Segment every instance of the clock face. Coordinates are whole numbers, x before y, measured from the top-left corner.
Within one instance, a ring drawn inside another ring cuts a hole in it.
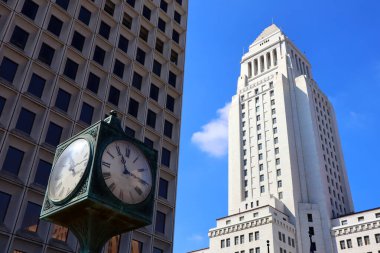
[[[48,196],[53,202],[59,202],[63,200],[67,197],[73,192],[83,176],[89,161],[90,155],[90,146],[88,141],[84,139],[77,139],[65,148],[61,154],[56,161],[52,170],[49,181]]]
[[[144,154],[134,145],[127,141],[122,140],[118,140],[109,144],[104,151],[102,155],[101,167],[104,180],[109,189],[113,194],[117,198],[123,202],[129,204],[136,204],[145,200],[151,191],[152,185],[152,176],[149,164]]]

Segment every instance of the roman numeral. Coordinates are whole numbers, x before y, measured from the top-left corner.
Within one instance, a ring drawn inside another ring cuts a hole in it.
[[[118,146],[116,146],[116,149],[119,156],[121,155],[120,147]]]
[[[139,158],[139,156],[137,156],[133,161],[134,164]]]
[[[128,159],[130,155],[130,150],[128,146],[126,149],[126,150],[125,154]]]
[[[107,150],[107,154],[112,157],[112,159],[116,158]]]
[[[119,195],[119,199],[123,200],[124,196],[123,198],[123,192],[124,191],[120,190]]]
[[[109,172],[103,172],[102,174],[104,179],[107,180],[111,178],[111,173]]]
[[[110,168],[110,163],[109,163],[102,161],[102,165],[106,167]]]
[[[114,182],[113,182],[109,185],[109,189],[113,192],[115,190],[116,186]]]
[[[142,194],[142,190],[138,187],[137,186],[133,189],[140,195]]]

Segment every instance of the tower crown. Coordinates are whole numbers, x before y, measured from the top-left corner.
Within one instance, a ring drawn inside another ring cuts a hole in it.
[[[250,46],[250,48],[252,47],[266,38],[267,38],[277,33],[282,33],[281,29],[277,26],[274,24],[271,25],[264,29],[261,33]]]

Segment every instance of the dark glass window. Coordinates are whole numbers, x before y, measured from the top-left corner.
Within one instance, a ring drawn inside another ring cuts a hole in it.
[[[135,130],[127,126],[125,128],[125,132],[128,136],[133,137],[135,136]]]
[[[140,90],[141,90],[141,89],[143,78],[141,75],[136,72],[133,73],[132,86],[134,87]]]
[[[150,89],[150,98],[154,99],[154,100],[158,101],[159,95],[159,87],[158,87],[152,83]]]
[[[82,51],[85,40],[85,37],[81,34],[79,32],[75,31],[73,35],[71,44],[72,46],[80,51]]]
[[[22,225],[22,229],[32,232],[37,232],[38,227],[39,223],[39,218],[41,210],[41,206],[35,203],[31,202],[28,201],[27,206],[25,211],[23,220]]]
[[[151,11],[148,7],[144,5],[143,8],[142,15],[143,13],[143,15],[146,19],[150,20],[151,15]]]
[[[145,61],[145,55],[146,55],[145,51],[141,50],[143,49],[137,48],[136,56],[136,60],[143,65],[144,65]]]
[[[172,137],[173,125],[172,123],[166,120],[165,119],[164,130],[164,135],[170,138]]]
[[[171,86],[176,87],[176,79],[177,77],[173,72],[169,71],[169,75],[168,82]]]
[[[142,26],[141,25],[140,30],[139,37],[145,41],[147,42],[148,40],[149,31],[144,27]]]
[[[149,148],[153,149],[154,143],[152,140],[146,137],[144,139],[144,144],[146,144]]]
[[[167,149],[163,147],[162,149],[161,164],[166,166],[169,167],[170,167],[170,162],[171,152]]]
[[[85,7],[81,6],[80,11],[78,17],[78,19],[84,23],[84,24],[89,25],[91,17],[91,12],[87,9]]]
[[[176,10],[174,13],[174,20],[180,24],[181,22],[181,16]]]
[[[308,222],[313,222],[313,218],[312,214],[309,213],[307,214]]]
[[[132,98],[130,98],[128,110],[128,114],[129,114],[137,118],[138,114],[139,104],[137,101]]]
[[[71,94],[64,90],[60,88],[59,89],[57,95],[56,101],[55,104],[56,107],[66,112],[67,112],[70,103],[71,95]]]
[[[101,23],[99,27],[99,31],[98,33],[106,39],[108,39],[110,34],[111,27],[107,24],[105,22],[101,21]]]
[[[32,129],[35,118],[35,113],[32,112],[24,108],[22,108],[19,115],[16,125],[16,129],[20,130],[28,134],[30,134]]]
[[[6,100],[5,98],[0,96],[0,117],[2,113],[5,106]]]
[[[172,96],[168,95],[167,94],[166,104],[166,108],[171,111],[174,112],[175,99]]]
[[[55,147],[60,143],[60,141],[63,129],[62,127],[52,122],[50,122],[49,125],[49,127],[46,135],[45,142]]]
[[[6,215],[11,198],[11,195],[0,191],[0,223],[3,223]]]
[[[162,54],[163,53],[164,43],[164,42],[157,38],[156,41],[155,49]]]
[[[161,63],[157,62],[159,61],[154,60],[153,65],[153,67],[152,72],[156,74],[158,76],[162,75],[161,74],[161,70],[162,66]]]
[[[13,33],[10,40],[11,43],[16,46],[23,50],[24,50],[25,47],[29,36],[29,33],[24,30],[18,26],[15,26]]]
[[[174,41],[177,43],[179,43],[179,37],[180,37],[179,33],[175,30],[173,30],[172,35],[173,42]]]
[[[156,113],[152,111],[149,108],[148,110],[146,122],[147,125],[153,128],[155,128],[156,122]]]
[[[105,7],[104,5],[104,10],[112,16],[113,16],[115,8],[115,4],[109,0],[106,0]]]
[[[131,242],[131,251],[129,252],[134,253],[143,253],[143,243],[139,241],[133,239]]]
[[[83,101],[82,108],[80,116],[80,120],[90,125],[92,121],[93,114],[94,108],[90,105]]]
[[[153,253],[162,253],[165,252],[161,249],[154,247],[153,249]]]
[[[65,10],[67,10],[70,0],[56,0],[56,4],[63,8]]]
[[[18,175],[20,169],[24,154],[24,152],[18,149],[11,146],[9,146],[3,165],[2,170],[9,172],[15,175]]]
[[[126,1],[130,6],[134,7],[135,3],[135,0],[126,0]]]
[[[160,18],[158,20],[158,27],[161,31],[165,33],[166,24],[164,20]]]
[[[6,57],[4,57],[1,64],[0,69],[0,77],[9,82],[12,83],[14,79],[16,72],[17,72],[18,64],[15,62]]]
[[[104,50],[98,46],[95,46],[95,48],[93,56],[93,60],[101,65],[103,65],[105,56],[105,50]]]
[[[21,11],[21,13],[22,13],[26,16],[33,20],[35,19],[39,6],[39,5],[34,2],[30,0],[26,0],[24,3],[23,7]]]
[[[177,3],[181,5],[182,5],[182,0],[176,0]]]
[[[168,4],[166,1],[162,0],[160,2],[160,8],[165,12],[167,12]]]
[[[124,70],[125,65],[122,62],[117,59],[115,59],[114,70],[113,68],[113,73],[121,78],[123,78]]]
[[[121,35],[120,34],[118,44],[118,48],[125,52],[126,54],[128,50],[128,48],[129,40],[123,36]]]
[[[99,86],[100,82],[100,77],[97,76],[91,72],[90,71],[88,78],[87,84],[87,88],[91,91],[95,93],[99,92],[98,91]]]
[[[109,102],[117,106],[118,106],[120,94],[120,90],[119,90],[113,86],[110,86],[109,94],[108,99]]]
[[[51,47],[45,43],[42,43],[39,54],[38,59],[44,63],[50,66],[52,62],[55,52],[54,48]]]
[[[75,80],[77,74],[78,68],[79,65],[71,59],[67,58],[63,74],[72,79]]]
[[[126,28],[131,29],[133,20],[131,16],[130,16],[126,13],[124,13],[122,23]]]
[[[37,97],[41,98],[44,88],[46,81],[45,79],[38,75],[34,73],[33,72],[28,88],[28,92],[36,96]]]
[[[53,15],[52,15],[49,22],[47,29],[49,31],[57,36],[59,36],[63,25],[63,22],[59,19]]]
[[[160,178],[159,184],[159,188],[158,195],[163,198],[167,199],[168,193],[168,188],[169,182],[166,180],[162,178]]]
[[[171,54],[170,58],[171,62],[172,62],[177,65],[178,63],[178,53],[173,50],[171,50]]]
[[[159,211],[157,211],[156,214],[156,218],[155,231],[158,232],[162,233],[163,235],[165,232],[165,225],[166,215],[163,213]]]
[[[48,182],[49,177],[52,165],[52,164],[48,162],[41,159],[40,159],[38,164],[36,173],[34,179],[34,183],[35,183],[44,187],[46,187]]]

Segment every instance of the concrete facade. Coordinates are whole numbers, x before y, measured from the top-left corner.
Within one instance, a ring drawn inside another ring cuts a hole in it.
[[[260,210],[265,206],[284,215],[290,230],[284,231],[285,237],[295,240],[294,247],[285,247],[280,240],[276,240],[276,228],[272,226],[275,222],[271,217],[268,225],[263,225],[260,231],[263,239],[258,246],[258,252],[266,252],[265,241],[269,240],[270,252],[290,253],[295,252],[310,252],[311,243],[317,252],[336,252],[335,239],[330,236],[334,219],[354,212],[353,204],[342,152],[334,110],[326,95],[320,90],[312,75],[311,66],[306,57],[276,25],[271,25],[262,32],[249,48],[248,52],[242,56],[241,71],[237,84],[237,93],[232,98],[229,120],[228,207],[228,219],[238,217],[247,212],[258,213],[257,217],[248,219],[247,223],[267,217]],[[226,236],[234,237],[224,224],[217,221],[217,227],[209,231],[210,243],[209,252],[223,252],[221,240],[226,240]],[[245,242],[244,246],[234,243],[228,252],[256,252],[256,243]],[[240,229],[235,235],[242,234],[246,236],[251,232]]]
[[[157,193],[154,208],[153,224],[133,232],[114,237],[105,245],[104,252],[169,253],[173,251],[173,244],[180,132],[188,5],[188,0],[93,0],[1,0],[0,5],[0,253],[78,252],[79,246],[72,233],[65,228],[38,220],[39,214],[54,155],[56,145],[94,123],[106,117],[110,110],[116,110],[127,133],[142,141],[158,151]]]

